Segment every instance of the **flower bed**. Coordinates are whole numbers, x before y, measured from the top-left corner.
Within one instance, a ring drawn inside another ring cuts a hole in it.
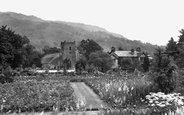
[[[39,81],[35,80],[31,79],[33,80],[18,81],[13,83],[0,84],[0,104],[1,108],[0,112],[2,113],[11,112],[27,112],[46,111],[52,111],[56,109],[61,111],[67,109],[65,108],[70,109],[72,110],[76,108],[75,100],[73,94],[73,89],[70,87],[69,82],[64,81],[60,80],[61,81],[51,80],[45,80]]]
[[[138,105],[136,104],[142,104],[141,99],[145,98],[146,95],[150,93],[149,92],[151,89],[151,82],[150,82],[143,78],[137,78],[127,79],[118,77],[111,78],[113,77],[102,77],[104,78],[94,79],[90,79],[85,83],[88,85],[105,101],[114,108],[114,107],[119,108],[126,108],[131,106],[134,107]]]
[[[177,93],[165,94],[161,92],[156,93],[150,92],[150,94],[148,95],[146,95],[146,102],[151,110],[156,114],[166,113],[170,112],[174,112],[180,109],[181,109],[184,104],[184,98],[182,95],[181,97],[179,93]]]
[[[107,111],[107,115],[116,115],[127,114],[144,115],[148,115],[163,114],[174,115],[176,112],[180,114],[184,107],[183,106],[184,97],[181,96],[177,93],[170,94],[166,95],[166,94],[160,92],[156,93],[149,93],[153,91],[154,91],[153,84],[146,77],[126,77],[128,78],[122,77],[111,77],[105,76],[107,77],[99,77],[88,79],[88,80],[84,82],[93,89],[100,97],[103,100],[111,106],[111,108],[115,108],[116,109],[111,109]]]

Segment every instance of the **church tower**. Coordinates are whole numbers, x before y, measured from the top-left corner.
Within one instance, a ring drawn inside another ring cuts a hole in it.
[[[64,64],[68,65],[67,66],[66,70],[67,69],[75,69],[76,60],[77,56],[76,57],[77,53],[76,55],[77,51],[76,53],[77,49],[76,51],[76,45],[75,41],[73,42],[69,42],[63,41],[65,42],[61,42],[61,53],[60,51],[61,58],[61,66],[64,67],[63,63]]]

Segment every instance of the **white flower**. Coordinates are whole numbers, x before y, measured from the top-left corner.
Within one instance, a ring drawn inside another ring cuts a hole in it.
[[[122,90],[120,86],[118,89],[118,91],[121,91]]]

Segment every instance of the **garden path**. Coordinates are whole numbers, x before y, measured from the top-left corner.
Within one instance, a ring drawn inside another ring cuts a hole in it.
[[[106,104],[101,100],[99,98],[92,90],[92,89],[87,86],[84,82],[72,82],[71,84],[72,88],[73,86],[74,92],[78,100],[83,100],[85,103],[85,108],[88,110],[99,110],[99,108],[104,109],[106,108]]]

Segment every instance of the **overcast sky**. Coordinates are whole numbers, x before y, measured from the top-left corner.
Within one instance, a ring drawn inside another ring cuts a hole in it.
[[[13,12],[22,13],[28,15],[33,15],[46,20],[55,20],[71,22],[78,22],[93,25],[99,26],[111,32],[117,33],[122,35],[129,39],[134,40],[140,40],[143,42],[148,42],[154,44],[162,45],[166,45],[172,36],[177,42],[179,34],[179,30],[184,29],[184,0],[0,0],[0,12],[5,12],[9,11]]]

